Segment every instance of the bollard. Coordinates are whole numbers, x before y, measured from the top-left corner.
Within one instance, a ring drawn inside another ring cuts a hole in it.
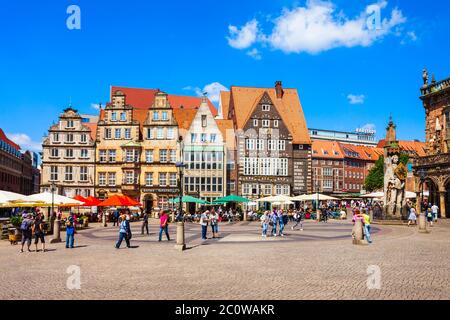
[[[322,211],[318,210],[316,212],[317,218],[316,216],[317,222],[319,222],[321,221],[321,212]]]
[[[248,212],[244,211],[243,216],[243,221],[247,221],[247,213]]]
[[[355,222],[355,224],[353,230],[353,244],[356,245],[364,245],[368,243],[364,240],[363,239],[364,234],[363,229],[363,224],[361,219],[357,219]]]
[[[430,233],[430,232],[427,228],[427,223],[425,213],[421,213],[419,216],[419,233]]]
[[[60,221],[59,219],[55,219],[54,221],[53,228],[53,237],[50,242],[51,243],[59,243],[61,242],[60,229]]]
[[[102,215],[102,223],[103,227],[107,227],[106,216],[106,215],[104,212]]]
[[[175,213],[176,212],[172,211],[171,216],[171,223],[174,223],[175,221]]]
[[[177,228],[176,243],[175,247],[178,251],[182,251],[186,250],[185,237],[184,226],[184,222],[177,222]]]

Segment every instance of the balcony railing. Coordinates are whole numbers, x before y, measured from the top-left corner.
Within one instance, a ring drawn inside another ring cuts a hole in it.
[[[443,80],[430,85],[421,89],[421,90],[423,96],[437,92],[445,89],[450,88],[450,78]]]

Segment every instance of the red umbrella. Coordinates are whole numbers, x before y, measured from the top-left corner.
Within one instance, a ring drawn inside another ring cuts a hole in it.
[[[90,196],[91,197],[86,198],[86,202],[85,205],[88,206],[92,206],[90,207],[97,206],[102,202],[100,200],[94,197]]]
[[[127,196],[121,196],[124,198],[130,203],[130,206],[141,206],[143,205],[139,202]]]
[[[79,195],[78,195],[72,199],[83,202],[83,203],[85,206],[88,201],[87,199]]]
[[[131,198],[124,196],[115,195],[97,205],[100,207],[105,207],[124,206],[124,207],[135,206],[140,205],[140,203],[131,199]]]

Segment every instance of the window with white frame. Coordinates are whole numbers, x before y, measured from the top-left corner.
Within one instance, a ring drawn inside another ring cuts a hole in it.
[[[271,195],[272,193],[272,185],[268,184],[264,185],[264,194],[267,195]]]
[[[126,178],[125,183],[128,185],[134,184],[135,182],[134,175],[134,171],[126,171]]]
[[[249,150],[254,150],[255,148],[255,139],[246,139],[246,149]]]
[[[88,168],[84,166],[80,167],[80,181],[85,182],[89,181],[88,180]]]
[[[290,186],[288,185],[284,185],[283,188],[283,194],[287,196],[291,195],[290,194]]]
[[[270,110],[270,105],[267,104],[263,104],[262,107],[262,111],[269,112]]]
[[[127,149],[125,154],[126,156],[126,157],[125,161],[128,162],[134,162],[135,157],[135,153],[134,150],[130,149]]]
[[[151,128],[147,128],[147,139],[154,139],[153,129]]]
[[[323,175],[326,176],[333,176],[333,169],[331,168],[323,168]]]
[[[66,142],[71,143],[74,141],[74,138],[73,134],[67,134],[66,137]]]
[[[203,128],[207,127],[207,117],[206,115],[202,115],[201,118],[202,126]]]
[[[130,138],[131,140],[131,130],[130,128],[126,128],[125,131],[125,139],[129,140]]]
[[[111,121],[117,121],[117,112],[113,111],[112,113],[111,111]]]
[[[262,139],[256,139],[256,150],[260,150],[258,151],[264,150],[264,140]]]
[[[145,175],[145,184],[148,188],[149,187],[153,186],[153,173],[151,173],[147,172]]]
[[[111,128],[105,128],[105,134],[104,132],[105,138],[106,139],[112,139],[112,132]]]
[[[116,128],[115,131],[115,139],[121,139],[121,130],[120,128]]]
[[[51,166],[50,169],[50,181],[58,181],[58,167],[56,166]]]
[[[58,133],[54,133],[53,136],[53,142],[59,142],[59,134]]]
[[[176,163],[177,159],[177,151],[176,149],[172,149],[171,151],[170,149],[170,162],[172,163]]]
[[[168,161],[167,156],[167,150],[165,149],[161,149],[159,153],[160,162],[162,163],[166,163]]]
[[[167,187],[167,173],[159,173],[159,186],[165,187],[166,185]]]
[[[174,133],[175,131],[173,127],[169,127],[168,129],[167,127],[167,139],[171,140],[174,139],[175,135]]]
[[[268,128],[269,126],[270,128],[270,120],[262,120],[262,127]]]
[[[283,186],[281,185],[276,185],[275,189],[276,191],[276,195],[279,196],[277,195],[282,195],[283,193]]]
[[[177,185],[177,174],[175,173],[170,173],[169,179],[169,183],[170,187],[176,187]]]
[[[66,149],[66,158],[73,158],[73,153],[74,155],[73,149]]]
[[[67,123],[67,128],[74,128],[74,121],[72,120],[68,120]]]
[[[51,157],[55,158],[59,158],[59,149],[55,148],[54,148],[52,149],[51,150]]]
[[[145,153],[146,159],[146,163],[153,163],[154,159],[153,152],[153,150],[146,150]]]
[[[100,186],[106,186],[106,173],[102,173],[104,172],[98,174],[99,187]]]
[[[160,127],[158,128],[157,129],[157,139],[164,139],[164,128]]]
[[[107,161],[106,154],[106,150],[99,150],[99,161],[101,162],[105,162]]]
[[[162,114],[162,121],[168,121],[168,112],[167,111],[163,111]]]
[[[108,174],[108,185],[113,187],[116,186],[116,173],[112,172]]]
[[[193,133],[191,133],[191,143],[195,143],[197,140],[197,134]]]
[[[244,195],[249,195],[250,193],[250,185],[246,183],[244,183],[242,187],[243,196]]]
[[[154,111],[153,114],[153,119],[154,121],[158,121],[159,119],[159,112],[158,111]]]
[[[73,181],[73,167],[71,166],[66,166],[65,169],[65,181]]]
[[[124,112],[123,111],[120,115],[120,120],[123,122],[127,121],[126,120],[126,113]]]
[[[207,134],[206,133],[202,133],[201,136],[201,138],[200,139],[202,143],[208,142],[207,141]]]
[[[328,189],[332,189],[333,187],[333,180],[329,179],[325,179],[323,182],[323,187]]]
[[[258,127],[259,123],[258,119],[253,119],[253,125],[254,127]]]
[[[88,152],[88,150],[86,149],[81,149],[80,156],[81,158],[85,159],[89,157]]]
[[[286,149],[286,141],[284,140],[278,140],[278,150],[281,151],[285,151]]]
[[[211,134],[210,137],[210,141],[211,143],[215,143],[216,141],[216,139],[217,135],[215,134]]]
[[[274,120],[273,125],[275,128],[279,127],[279,120]]]
[[[86,143],[87,141],[87,135],[85,134],[81,134],[80,139],[82,143]]]
[[[117,158],[116,150],[109,150],[109,162],[114,163],[116,162],[116,156]]]

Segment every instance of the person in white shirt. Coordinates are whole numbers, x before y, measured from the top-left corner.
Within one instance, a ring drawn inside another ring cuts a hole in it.
[[[209,216],[210,212],[208,211],[206,211],[202,213],[200,217],[200,224],[202,228],[202,240],[207,240],[207,229],[209,220]]]
[[[431,209],[433,216],[433,221],[436,222],[437,222],[438,218],[439,207],[435,204],[431,207]]]

